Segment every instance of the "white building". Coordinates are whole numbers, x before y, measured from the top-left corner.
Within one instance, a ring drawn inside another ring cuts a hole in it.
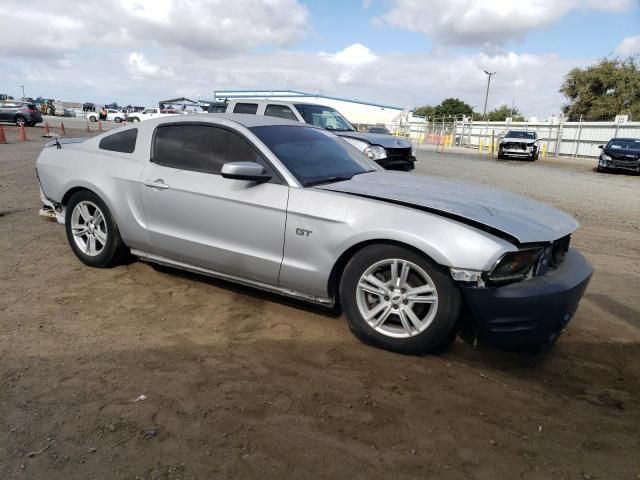
[[[272,99],[282,101],[319,104],[335,108],[352,123],[356,124],[377,125],[385,125],[390,128],[401,123],[406,123],[411,114],[408,108],[396,107],[322,95],[286,90],[226,90],[214,92],[215,101],[246,99]]]

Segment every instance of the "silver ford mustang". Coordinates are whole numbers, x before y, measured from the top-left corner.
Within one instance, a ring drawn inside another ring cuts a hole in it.
[[[256,115],[220,114],[161,118],[114,130],[92,138],[55,140],[47,144],[36,162],[43,206],[40,215],[64,225],[71,248],[81,261],[92,267],[112,267],[131,254],[143,260],[216,277],[342,309],[354,334],[364,342],[397,352],[417,354],[441,349],[461,331],[464,337],[514,351],[549,349],[572,317],[593,273],[588,261],[568,244],[578,223],[565,213],[521,196],[465,182],[384,170],[351,145],[329,132],[302,123]]]

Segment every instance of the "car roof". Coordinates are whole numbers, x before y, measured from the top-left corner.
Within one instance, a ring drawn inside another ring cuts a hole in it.
[[[640,139],[636,138],[624,137],[615,137],[610,139],[611,140],[629,141],[640,141]]]
[[[228,113],[212,113],[210,114],[194,114],[170,116],[147,120],[146,122],[153,122],[158,124],[188,122],[210,122],[223,119],[237,123],[247,128],[262,126],[285,125],[305,127],[310,127],[310,125],[300,122],[269,116],[250,114]]]

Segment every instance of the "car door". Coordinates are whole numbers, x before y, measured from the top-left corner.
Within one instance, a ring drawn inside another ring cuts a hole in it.
[[[154,136],[150,161],[142,173],[139,187],[153,254],[176,261],[230,275],[276,285],[282,258],[287,204],[289,187],[275,175],[274,171],[253,145],[236,131],[224,127],[197,122],[164,125],[157,127]],[[272,181],[263,183],[223,178],[220,173],[223,163],[237,161],[254,161],[262,164],[268,173],[274,175]]]

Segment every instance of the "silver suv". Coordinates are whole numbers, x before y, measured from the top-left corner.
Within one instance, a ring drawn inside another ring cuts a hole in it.
[[[265,100],[244,99],[230,101],[227,106],[226,113],[256,114],[275,117],[307,123],[328,130],[344,139],[367,155],[370,159],[375,161],[384,168],[389,170],[412,171],[415,167],[416,155],[415,148],[409,140],[387,134],[364,132],[359,132],[334,108],[318,104]]]

